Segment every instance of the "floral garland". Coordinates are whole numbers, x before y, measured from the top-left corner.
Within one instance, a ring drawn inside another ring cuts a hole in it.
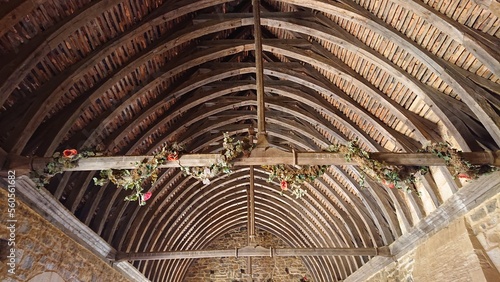
[[[493,166],[487,165],[473,165],[469,162],[460,157],[458,150],[451,147],[448,143],[440,142],[440,143],[428,145],[418,152],[424,152],[431,153],[444,160],[446,165],[450,170],[451,174],[455,177],[461,178],[469,180],[476,179],[480,176],[486,174],[491,173],[498,170],[498,168]]]
[[[233,166],[230,162],[241,155],[248,156],[253,148],[253,143],[252,145],[249,138],[245,138],[241,141],[239,140],[235,142],[233,138],[232,139],[226,131],[223,136],[223,145],[224,151],[221,156],[217,162],[205,167],[188,167],[180,166],[181,170],[185,176],[191,176],[196,179],[200,180],[204,184],[210,184],[210,179],[222,173],[228,174],[232,172],[232,168]]]
[[[63,173],[65,168],[74,168],[78,166],[78,161],[83,158],[86,158],[100,155],[101,154],[90,151],[85,150],[79,153],[76,149],[65,149],[62,153],[58,152],[54,153],[50,162],[49,161],[42,171],[35,171],[31,172],[30,177],[35,183],[37,188],[41,189],[41,188],[50,183],[51,178],[58,174]]]
[[[317,165],[313,166],[307,165],[299,167],[293,166],[291,165],[279,164],[277,165],[263,165],[262,168],[269,172],[268,182],[272,181],[276,178],[280,182],[281,194],[285,191],[289,191],[289,187],[291,192],[296,198],[300,198],[305,195],[306,191],[300,187],[305,182],[311,182],[322,175],[326,171],[327,167],[326,165]]]
[[[429,166],[404,166],[390,165],[370,158],[370,154],[359,147],[356,140],[348,143],[348,145],[339,147],[338,151],[345,154],[345,158],[349,161],[353,160],[358,163],[363,172],[381,183],[386,185],[390,188],[402,189],[408,192],[414,192],[418,195],[420,195],[413,184],[416,183],[418,174],[423,175],[429,172]],[[458,150],[451,147],[448,143],[441,142],[434,144],[429,144],[417,152],[430,153],[444,160],[446,165],[450,170],[451,174],[455,177],[470,179],[475,179],[482,175],[498,170],[498,168],[488,165],[472,165],[461,157]],[[360,183],[363,185],[364,179],[363,174]]]
[[[356,140],[352,140],[345,145],[338,145],[330,146],[326,151],[343,154],[347,162],[355,161],[362,171],[359,183],[363,187],[367,176],[391,188],[395,188],[419,194],[414,185],[416,183],[418,175],[424,175],[429,172],[429,166],[405,166],[391,165],[371,158],[370,153],[362,149]],[[276,178],[280,181],[281,193],[291,187],[292,194],[299,198],[303,196],[306,192],[301,186],[304,182],[312,182],[326,171],[327,166],[305,166],[299,167],[281,164],[269,166],[261,166],[270,173],[269,178],[269,182]],[[450,147],[448,143],[438,143],[425,146],[420,152],[431,153],[445,160],[445,164],[449,167],[450,171],[454,177],[469,179],[474,179],[482,175],[498,170],[498,168],[487,165],[473,165],[461,158],[458,150]]]
[[[125,201],[138,201],[140,206],[145,205],[147,200],[152,197],[152,192],[143,193],[143,183],[150,178],[152,184],[158,179],[159,166],[164,164],[169,161],[175,161],[179,159],[180,153],[184,150],[183,146],[175,143],[168,147],[163,147],[162,150],[151,158],[136,163],[136,168],[131,170],[118,170],[110,169],[100,171],[100,178],[95,177],[93,178],[95,185],[102,186],[109,182],[113,183],[119,188],[133,191],[130,195],[125,197]]]
[[[362,149],[356,140],[348,142],[346,146],[336,146],[336,152],[343,153],[346,161],[353,161],[357,163],[361,169],[363,173],[361,176],[359,181],[361,186],[363,187],[365,182],[365,176],[367,175],[371,178],[391,188],[403,189],[409,192],[413,191],[419,193],[412,184],[416,183],[417,177],[418,174],[425,175],[430,169],[426,166],[405,166],[391,165],[371,158],[370,153]]]

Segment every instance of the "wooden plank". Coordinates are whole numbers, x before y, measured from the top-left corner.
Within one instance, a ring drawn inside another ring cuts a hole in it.
[[[254,174],[254,167],[250,166],[249,184],[248,188],[247,201],[248,216],[247,237],[247,246],[256,246],[255,229],[255,190],[254,179],[255,181]],[[251,260],[249,264],[251,267]]]
[[[258,247],[247,246],[247,247],[225,250],[198,250],[182,251],[160,252],[136,253],[118,253],[116,257],[116,261],[122,261],[127,260],[131,261],[146,260],[178,259],[197,258],[237,257],[266,257],[310,256],[390,256],[388,248],[304,248],[300,249],[284,248],[273,249],[256,246]]]
[[[346,161],[343,154],[324,152],[299,152],[293,153],[280,150],[273,148],[266,148],[264,149],[254,149],[249,157],[235,159],[232,163],[237,166],[256,165],[292,164],[301,165],[355,165],[356,163],[352,161]],[[107,169],[132,169],[136,167],[136,163],[150,159],[152,156],[108,156],[104,157],[91,157],[79,160],[78,167],[72,168],[64,168],[64,171],[91,171]],[[403,153],[381,152],[370,152],[371,158],[391,164],[396,165],[413,165],[444,166],[444,160],[429,153]],[[167,162],[159,167],[163,168],[185,166],[208,166],[221,160],[221,154],[183,154],[178,161]],[[500,166],[500,150],[496,151],[474,152],[462,152],[458,154],[472,164],[489,164],[495,166]],[[52,158],[24,157],[11,157],[8,169],[22,170],[29,169],[43,169]]]

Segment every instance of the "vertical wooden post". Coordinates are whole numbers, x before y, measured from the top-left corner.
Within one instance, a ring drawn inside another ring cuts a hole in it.
[[[255,213],[254,192],[254,167],[250,165],[250,183],[248,197],[248,236],[249,244],[247,245],[251,246],[255,245]]]
[[[259,0],[252,0],[253,9],[254,25],[255,52],[256,66],[256,78],[257,100],[258,138],[260,140],[267,135],[265,127],[265,113],[264,90],[263,72],[262,43],[261,23],[260,18],[260,5]]]
[[[247,203],[248,216],[247,225],[248,223],[247,229],[248,239],[247,237],[248,242],[248,246],[256,246],[255,235],[255,215],[254,192],[254,167],[250,165],[250,186],[249,184]],[[247,269],[249,277],[248,276],[248,281],[252,281],[252,258],[247,256]]]

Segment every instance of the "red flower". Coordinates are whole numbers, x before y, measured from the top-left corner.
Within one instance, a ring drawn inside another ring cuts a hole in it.
[[[178,153],[170,153],[172,154],[168,154],[167,159],[169,161],[174,161],[179,159]]]
[[[63,151],[63,156],[66,158],[70,158],[78,154],[77,150],[73,149],[67,149]]]
[[[146,192],[143,196],[143,201],[146,201],[151,198],[152,194],[152,192]]]
[[[470,176],[464,173],[462,173],[458,174],[458,177],[461,178],[468,179],[472,179]]]
[[[284,180],[282,180],[280,184],[281,189],[285,191],[288,190],[288,183]]]
[[[387,180],[383,179],[382,178],[382,183],[388,186],[388,187],[392,189],[396,187],[395,186],[394,183],[390,183],[389,181],[389,183],[385,181]]]

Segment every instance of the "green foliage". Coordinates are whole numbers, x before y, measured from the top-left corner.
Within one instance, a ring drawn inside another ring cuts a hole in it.
[[[390,165],[372,158],[369,152],[362,149],[356,140],[352,140],[345,145],[332,145],[326,149],[330,152],[335,152],[343,154],[346,161],[357,163],[362,172],[358,183],[363,187],[368,177],[389,187],[404,190],[409,193],[414,192],[419,195],[414,184],[415,184],[419,175],[424,175],[429,172],[429,166],[404,166]],[[306,193],[301,187],[304,182],[312,182],[316,178],[322,175],[327,167],[325,166],[293,166],[280,164],[271,166],[263,166],[269,173],[269,182],[276,178],[280,181],[282,190],[287,190],[290,185],[292,194],[299,198]],[[440,143],[427,146],[418,152],[426,152],[431,153],[443,159],[453,175],[472,179],[476,178],[480,175],[497,170],[497,167],[487,166],[475,166],[464,160],[460,157],[457,150],[452,148],[446,143]]]
[[[191,176],[199,180],[204,184],[210,184],[210,179],[222,173],[228,174],[232,173],[232,166],[231,161],[238,157],[242,155],[248,156],[252,149],[253,144],[251,144],[249,139],[245,138],[241,141],[239,140],[235,142],[233,138],[226,132],[223,137],[223,146],[224,150],[217,162],[206,167],[187,167],[181,166],[181,171],[187,176]]]
[[[149,180],[153,183],[157,180],[160,166],[166,163],[167,161],[177,159],[181,151],[183,151],[183,146],[175,143],[168,147],[163,147],[161,151],[150,158],[146,158],[141,162],[136,162],[136,168],[131,170],[124,169],[122,170],[118,170],[110,169],[100,171],[100,178],[94,177],[93,179],[95,185],[102,186],[109,182],[113,183],[119,188],[127,190],[131,190],[131,194],[125,197],[124,201],[138,201],[139,205],[142,206],[146,204],[146,198],[145,200],[143,185]]]
[[[282,192],[290,190],[292,194],[297,198],[300,198],[306,194],[306,190],[301,188],[304,182],[313,182],[317,178],[321,176],[326,170],[328,166],[322,165],[323,166],[318,165],[312,166],[307,165],[303,166],[297,166],[281,164],[276,165],[263,165],[262,168],[269,172],[268,182],[272,182],[276,178],[280,183]]]
[[[365,177],[367,176],[390,187],[404,190],[408,192],[414,191],[418,194],[414,185],[416,179],[416,175],[420,174],[424,174],[428,172],[428,167],[410,166],[402,166],[390,165],[372,158],[371,157],[370,153],[362,149],[359,145],[357,140],[349,141],[346,146],[339,146],[339,152],[344,154],[346,161],[353,161],[357,163],[363,173],[360,178],[360,185],[364,186],[366,180]]]
[[[476,179],[481,175],[490,173],[498,170],[498,168],[493,166],[487,165],[473,165],[461,157],[458,150],[451,147],[448,143],[442,142],[435,144],[430,144],[426,146],[418,152],[424,152],[431,153],[444,160],[450,171],[453,176],[462,178],[471,179]]]
[[[73,168],[78,167],[78,161],[83,158],[86,158],[101,155],[89,150],[84,150],[79,153],[73,149],[65,150],[64,149],[64,153],[69,152],[68,154],[62,154],[59,152],[55,152],[52,157],[51,161],[47,163],[46,167],[41,171],[33,171],[30,173],[30,177],[34,182],[39,189],[50,183],[51,178],[58,174],[63,173],[65,168]]]

